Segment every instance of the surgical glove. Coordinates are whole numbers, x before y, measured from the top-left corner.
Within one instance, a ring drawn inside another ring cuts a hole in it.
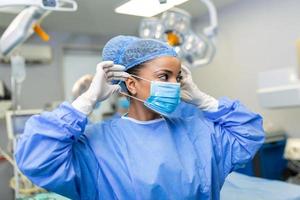
[[[213,112],[218,110],[218,104],[219,106],[218,100],[204,93],[198,89],[197,85],[193,82],[190,70],[186,67],[187,66],[182,65],[182,70],[181,91],[181,98],[186,102],[192,104],[196,106],[202,110],[205,111]]]
[[[121,89],[120,85],[114,85],[110,84],[108,79],[106,76],[105,70],[109,71],[116,66],[112,61],[103,61],[105,62],[100,62],[97,66],[96,74],[95,74],[93,79],[87,91],[85,92],[73,101],[72,106],[79,111],[87,115],[89,115],[92,111],[97,101],[103,101],[109,97],[112,94],[120,90]],[[126,68],[124,67],[123,71]],[[120,68],[119,65],[118,68]]]
[[[103,68],[103,69],[105,72],[107,79],[109,82],[114,81],[125,81],[130,75],[124,71],[125,69],[125,67],[124,66],[115,64],[116,65],[108,65]]]

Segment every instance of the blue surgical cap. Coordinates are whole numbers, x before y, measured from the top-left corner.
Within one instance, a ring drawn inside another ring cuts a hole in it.
[[[127,70],[135,66],[147,61],[160,57],[165,56],[171,56],[176,58],[177,54],[173,48],[167,44],[158,40],[150,39],[142,39],[137,37],[131,36],[125,36],[121,35],[113,38],[107,42],[103,49],[102,55],[103,61],[112,61],[116,64],[125,66]]]

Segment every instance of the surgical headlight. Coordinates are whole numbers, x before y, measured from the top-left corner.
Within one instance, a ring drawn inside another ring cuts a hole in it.
[[[202,2],[206,4],[209,10],[211,22],[210,26],[205,28],[202,34],[196,34],[191,28],[191,17],[189,13],[183,10],[177,8],[173,8],[163,13],[160,19],[156,18],[146,18],[141,21],[139,32],[141,38],[149,38],[158,39],[166,42],[170,45],[173,46],[184,64],[190,67],[196,67],[203,66],[209,64],[212,60],[215,54],[215,46],[214,39],[216,35],[217,29],[217,21],[216,10],[213,4],[208,0],[202,0]]]

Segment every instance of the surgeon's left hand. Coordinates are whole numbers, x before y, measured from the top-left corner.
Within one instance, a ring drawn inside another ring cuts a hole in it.
[[[83,76],[78,79],[75,83],[72,88],[72,93],[73,99],[75,99],[85,92],[86,91],[87,91],[93,79],[93,75],[89,74],[87,74]]]
[[[186,66],[182,65],[182,78],[183,76],[181,83],[181,98],[186,102],[194,105],[204,111],[209,111],[213,112],[218,110],[218,104],[219,106],[218,100],[217,100],[213,97],[210,96],[199,90],[199,89],[195,83],[193,82],[191,73],[190,71]]]

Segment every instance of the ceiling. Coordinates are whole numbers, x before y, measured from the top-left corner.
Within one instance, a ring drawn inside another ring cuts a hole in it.
[[[137,32],[138,27],[141,17],[117,14],[113,9],[127,0],[77,0],[78,6],[78,11],[71,13],[59,12],[51,13],[44,21],[42,25],[45,29],[49,31],[62,32],[67,32],[88,34],[97,35],[134,34]],[[205,5],[199,0],[190,0],[179,7],[184,9],[191,13],[193,17],[198,16],[207,12]],[[11,14],[4,13],[0,13],[0,27],[7,27],[8,25],[13,19],[15,15]],[[222,7],[233,3],[238,0],[213,0],[218,9]]]

